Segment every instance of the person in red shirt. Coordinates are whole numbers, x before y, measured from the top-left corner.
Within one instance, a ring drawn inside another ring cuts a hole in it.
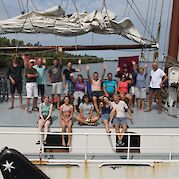
[[[127,99],[129,102],[129,107],[132,112],[133,105],[132,96],[133,95],[129,94],[129,85],[130,85],[132,81],[130,80],[126,80],[126,75],[124,74],[122,74],[121,79],[122,80],[118,81],[118,85],[117,90],[122,100],[123,100]]]

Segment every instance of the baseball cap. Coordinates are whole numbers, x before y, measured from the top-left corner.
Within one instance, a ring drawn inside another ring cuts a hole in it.
[[[30,59],[29,62],[30,63],[34,63],[36,61],[34,59]]]

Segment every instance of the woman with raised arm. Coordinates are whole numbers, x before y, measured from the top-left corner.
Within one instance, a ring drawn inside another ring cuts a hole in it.
[[[44,102],[39,105],[39,119],[38,124],[39,132],[46,132],[44,133],[46,134],[42,135],[43,143],[46,144],[47,133],[49,130],[49,128],[52,123],[52,119],[53,103],[52,105],[49,101],[49,97],[48,96],[44,96]],[[40,144],[40,139],[39,141],[35,144]]]
[[[87,85],[85,80],[84,80],[82,75],[80,73],[77,78],[78,79],[73,79],[74,84],[75,88],[74,95],[73,93],[74,99],[74,112],[77,112],[77,107],[79,98],[82,102],[82,99],[85,93],[86,95],[87,91]]]
[[[141,108],[143,112],[145,107],[146,89],[146,85],[147,69],[147,64],[145,64],[144,68],[142,67],[137,68],[137,66],[135,62],[132,62],[134,71],[135,74],[136,72],[136,78],[135,91],[135,95],[137,103],[137,107],[139,111]]]
[[[101,84],[103,80],[105,72],[107,68],[107,65],[104,65],[103,72],[101,78],[97,78],[99,77],[98,72],[94,72],[93,75],[93,79],[91,79],[89,71],[90,67],[89,69],[89,65],[86,65],[86,67],[88,79],[89,80],[91,84],[92,94],[92,99],[95,109],[98,115],[99,113],[98,101],[103,95],[101,89]]]
[[[70,98],[69,96],[65,96],[64,99],[64,104],[61,105],[59,110],[60,114],[60,118],[62,130],[62,133],[65,133],[66,132],[66,128],[68,128],[68,133],[73,133],[72,132],[72,123],[73,111],[73,107],[70,103]],[[66,147],[65,146],[69,147],[71,144],[71,135],[69,134],[68,136],[68,140],[67,145],[65,141],[65,137],[66,136],[62,135],[62,146]]]
[[[79,123],[80,125],[82,124],[91,125],[89,126],[94,125],[95,125],[95,122],[98,121],[99,117],[100,116],[94,116],[93,113],[93,105],[90,101],[90,98],[88,94],[85,94],[83,97],[81,104],[79,106],[80,114],[78,114],[76,115],[76,119]]]

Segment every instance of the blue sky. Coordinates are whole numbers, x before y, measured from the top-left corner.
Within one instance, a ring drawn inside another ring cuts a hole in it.
[[[73,37],[62,37],[54,35],[46,35],[40,34],[36,35],[28,34],[9,34],[5,37],[12,38],[16,38],[20,40],[24,40],[26,42],[30,42],[34,43],[38,41],[43,45],[74,45],[78,44],[89,45],[117,44],[129,44],[134,42],[125,39],[117,35],[99,35],[90,33],[90,34],[79,36],[75,38]],[[160,59],[163,52],[166,54],[166,50],[164,50],[164,42],[167,37],[167,45],[168,43],[168,33],[166,37],[167,22],[168,14],[169,9],[171,12],[171,2],[172,0],[134,0],[144,19],[146,19],[147,9],[150,1],[150,6],[148,18],[148,24],[149,25],[151,32],[153,28],[153,35],[156,36],[157,28],[160,16],[161,7],[163,1],[164,1],[164,7],[163,11],[161,28],[160,47]],[[63,8],[66,9],[66,13],[71,13],[76,12],[73,2],[76,2],[76,6],[79,11],[84,11],[91,12],[95,10],[101,10],[103,0],[69,0],[68,7],[67,4],[68,0],[28,0],[29,8],[29,10],[35,10],[36,7],[39,11],[42,11],[57,5],[62,5]],[[120,56],[129,55],[140,55],[140,50],[118,50],[116,51],[89,51],[73,52],[75,53],[96,55],[108,59],[115,59]],[[117,16],[117,20],[121,20],[124,16],[127,2],[127,0],[106,0],[106,4],[108,9],[114,12]],[[16,16],[20,14],[20,8],[17,0],[3,0],[3,1],[7,8],[10,17]],[[135,14],[132,9],[128,6],[126,14],[132,21],[135,25],[141,34],[144,34],[144,27],[138,18]],[[2,1],[0,1],[0,20],[7,19],[8,17],[6,12],[3,6]],[[22,0],[25,6],[27,0]],[[146,52],[146,57],[148,57],[148,52]],[[132,4],[132,0],[128,1]],[[36,4],[34,8],[33,3]],[[157,4],[156,9],[154,8]]]

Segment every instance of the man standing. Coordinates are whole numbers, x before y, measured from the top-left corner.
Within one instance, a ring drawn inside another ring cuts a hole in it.
[[[26,85],[27,97],[27,112],[31,112],[30,107],[30,101],[32,97],[34,97],[33,101],[33,105],[32,110],[34,111],[38,111],[37,105],[38,95],[37,80],[38,74],[37,70],[33,68],[34,64],[35,64],[35,60],[34,59],[30,59],[29,62],[29,64],[27,68],[25,68]]]
[[[7,73],[7,77],[10,81],[10,86],[11,104],[9,108],[9,109],[13,109],[14,107],[14,96],[15,90],[17,90],[19,98],[20,106],[21,109],[23,109],[22,98],[22,69],[24,68],[23,65],[20,65],[17,60],[16,56],[13,56],[12,59],[12,63],[8,66]]]
[[[75,68],[77,69],[72,68],[72,63],[70,62],[67,63],[66,67],[67,68],[63,70],[63,80],[65,83],[65,89],[64,93],[67,94],[71,94],[69,95],[73,94],[74,90],[73,82],[71,78],[72,77],[74,72],[80,72],[81,70],[80,63],[81,65],[81,59],[78,60],[79,66],[79,68]]]
[[[152,109],[152,104],[154,95],[157,95],[158,101],[158,113],[160,114],[162,110],[161,105],[161,88],[162,88],[164,83],[168,78],[166,74],[159,68],[158,69],[158,65],[157,61],[154,61],[153,64],[153,70],[152,68],[150,76],[149,93],[149,109],[145,112],[151,111]]]
[[[45,92],[45,72],[47,68],[44,64],[43,66],[43,62],[41,58],[37,58],[36,65],[32,67],[37,70],[38,74],[37,82],[38,88],[38,93],[41,97],[41,102],[43,102],[43,100]]]
[[[94,72],[93,74],[93,78],[91,78],[90,74],[89,70],[90,71],[89,65],[86,65],[87,76],[89,81],[91,84],[92,96],[92,100],[96,111],[99,116],[100,113],[98,103],[99,100],[102,99],[103,93],[102,95],[101,85],[103,81],[104,76],[107,68],[107,65],[104,65],[102,74],[100,78],[99,79],[99,75],[98,72]]]
[[[112,73],[108,73],[107,77],[108,79],[103,82],[103,91],[104,89],[105,96],[110,97],[112,97],[114,93],[117,93],[117,82],[116,81],[111,78],[113,78]]]
[[[57,103],[57,107],[59,110],[60,106],[61,96],[63,88],[63,84],[62,71],[62,64],[60,63],[59,62],[57,58],[54,58],[53,62],[53,66],[49,69],[49,82],[52,83],[51,101],[52,105],[54,102],[54,97],[56,93],[58,97]]]

